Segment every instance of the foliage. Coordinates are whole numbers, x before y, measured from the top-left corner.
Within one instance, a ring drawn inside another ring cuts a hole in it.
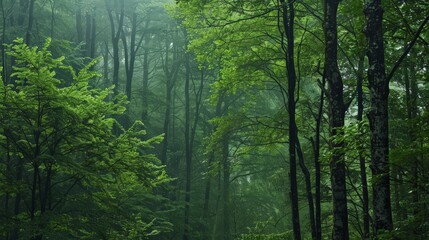
[[[0,86],[1,97],[0,114],[1,127],[0,136],[1,160],[0,164],[2,189],[0,195],[8,200],[2,210],[2,235],[17,231],[22,238],[44,238],[63,239],[69,236],[81,239],[120,238],[142,239],[167,229],[169,225],[150,205],[166,202],[153,191],[170,181],[155,156],[144,152],[161,141],[161,136],[142,140],[145,133],[142,122],[135,122],[131,128],[122,131],[116,136],[112,131],[113,127],[122,128],[114,118],[124,113],[126,101],[123,95],[112,96],[112,87],[103,90],[90,88],[90,81],[100,75],[89,70],[95,61],[86,66],[78,73],[63,63],[64,57],[54,58],[49,50],[50,40],[47,40],[42,48],[30,47],[24,44],[22,39],[16,39],[14,44],[8,46],[10,55],[14,57],[16,62],[12,76],[16,81],[12,84]],[[56,79],[56,70],[68,70],[70,79]]]

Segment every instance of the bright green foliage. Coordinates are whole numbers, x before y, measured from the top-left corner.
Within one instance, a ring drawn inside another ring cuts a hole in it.
[[[141,122],[134,123],[130,129],[123,130],[114,117],[122,114],[125,110],[126,99],[121,95],[112,97],[112,87],[104,90],[90,88],[89,82],[99,75],[89,70],[93,62],[77,73],[63,63],[63,57],[54,59],[49,50],[49,39],[41,49],[26,46],[21,38],[9,47],[9,54],[14,57],[16,62],[12,76],[15,80],[13,84],[0,86],[0,173],[0,194],[3,204],[0,210],[0,233],[2,237],[18,233],[21,239],[35,238],[64,239],[68,238],[89,239],[144,239],[170,227],[162,217],[153,206],[162,206],[164,200],[154,193],[154,189],[163,185],[170,180],[154,155],[144,153],[153,145],[161,141],[161,136],[142,141],[145,132]],[[69,79],[58,79],[55,72],[60,69],[69,70]],[[114,126],[122,131],[116,136],[112,130]]]

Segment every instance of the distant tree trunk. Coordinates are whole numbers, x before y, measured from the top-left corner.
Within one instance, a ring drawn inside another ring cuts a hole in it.
[[[32,44],[31,43],[31,36],[33,27],[34,19],[34,6],[35,0],[30,0],[29,4],[28,13],[28,23],[25,38],[25,43],[28,45]]]
[[[148,112],[149,106],[148,99],[149,101],[149,50],[149,46],[148,48],[150,38],[148,33],[146,33],[144,43],[145,45],[143,53],[143,73],[142,78],[143,76],[142,91],[142,121],[146,124],[148,124],[149,120]]]
[[[412,63],[404,66],[405,68],[409,68],[409,75],[408,73],[404,76],[405,80],[406,94],[407,116],[408,123],[410,127],[408,133],[409,137],[409,141],[411,144],[410,149],[418,149],[417,143],[416,130],[417,127],[414,121],[418,115],[418,108],[417,104],[418,92],[417,94],[418,89],[416,79],[415,69],[415,65]],[[418,214],[422,209],[418,206],[419,200],[419,162],[418,155],[413,154],[410,158],[411,166],[411,171],[412,175],[411,179],[412,185],[412,191],[413,213]]]
[[[190,196],[191,186],[192,154],[191,132],[190,103],[190,60],[189,53],[185,53],[185,130],[184,134],[185,138],[185,162],[186,167],[185,200],[185,207],[184,212],[185,212],[183,240],[190,240],[190,228],[189,224],[190,212]],[[185,42],[187,42],[187,32],[184,28]]]
[[[293,3],[290,4],[285,2],[284,0],[280,0],[283,28],[281,31],[282,35],[282,48],[285,53],[286,57],[285,59],[288,82],[288,105],[287,107],[289,115],[289,158],[290,192],[292,214],[292,218],[294,237],[296,240],[301,239],[301,234],[299,212],[298,189],[298,185],[296,177],[297,174],[296,169],[296,151],[297,133],[296,118],[295,120],[296,105],[295,94],[296,78],[294,54],[294,7]],[[283,39],[285,35],[287,43],[285,46]]]
[[[337,240],[349,240],[348,225],[348,218],[345,170],[344,154],[337,151],[343,148],[344,144],[339,138],[343,135],[343,130],[345,114],[343,94],[343,84],[339,70],[337,60],[337,49],[338,45],[337,32],[337,13],[339,0],[326,0],[324,3],[324,17],[325,53],[325,74],[328,84],[329,114],[330,128],[330,136],[338,141],[330,141],[330,147],[332,151],[332,156],[330,162],[330,168],[333,203],[333,226],[332,239]]]
[[[362,148],[362,146],[358,145],[359,160],[362,190],[363,219],[363,239],[369,239],[370,235],[370,224],[369,207],[368,186],[367,181],[366,166],[364,154],[365,149]],[[358,67],[357,72],[358,70],[357,79],[357,103],[358,107],[357,120],[358,122],[362,122],[363,118],[363,112],[364,108],[363,101],[363,91],[364,69],[364,54],[359,59]],[[359,133],[362,133],[363,130],[359,124]]]
[[[389,164],[388,113],[389,82],[385,75],[384,47],[383,32],[382,28],[383,10],[381,4],[381,0],[365,0],[364,11],[366,19],[366,34],[368,41],[367,55],[369,63],[368,72],[368,82],[370,93],[371,105],[371,109],[368,115],[371,134],[371,167],[373,178],[373,210],[374,214],[375,236],[380,230],[385,230],[389,231],[393,229],[390,193],[390,175]]]
[[[230,225],[230,214],[231,216],[230,209],[230,173],[229,150],[229,138],[226,132],[224,135],[222,139],[222,158],[223,180],[223,189],[222,193],[223,215],[222,213],[223,219],[223,240],[230,240],[231,238]]]
[[[104,46],[103,61],[103,74],[104,84],[109,85],[109,51],[108,43],[106,42],[104,42]]]
[[[91,47],[91,27],[92,29],[91,15],[87,12],[85,17],[86,21],[85,41],[85,52],[84,56],[86,57],[90,57]]]
[[[132,82],[134,74],[135,62],[138,51],[143,41],[144,37],[143,35],[137,43],[136,37],[137,33],[137,14],[134,12],[132,16],[131,23],[131,29],[130,36],[129,49],[128,47],[126,35],[124,29],[122,35],[122,40],[124,48],[125,63],[126,77],[126,95],[129,101],[131,101],[132,93],[131,95],[132,87]]]
[[[110,24],[111,32],[111,37],[113,52],[113,84],[115,85],[114,90],[114,95],[117,95],[119,92],[119,69],[120,65],[119,52],[119,42],[121,35],[123,26],[124,14],[124,0],[119,0],[120,6],[120,12],[116,14],[117,16],[118,22],[116,28],[115,26],[115,22],[113,14],[113,10],[111,4],[109,0],[105,0],[106,6],[107,11]]]
[[[209,229],[210,231],[209,224],[209,209],[211,186],[211,176],[213,169],[215,158],[215,150],[211,150],[208,157],[207,170],[207,176],[205,188],[204,199],[203,218],[203,222],[204,220],[205,224],[201,240],[204,240],[209,239]],[[215,117],[220,117],[222,108],[223,97],[224,96],[220,95],[217,102],[216,109]],[[215,128],[210,131],[215,133],[216,129]]]
[[[91,21],[91,34],[90,49],[90,53],[89,57],[92,59],[94,59],[96,56],[96,21],[94,16],[92,16]]]
[[[162,164],[165,165],[167,164],[167,156],[169,145],[169,138],[170,130],[169,132],[171,112],[172,102],[172,92],[174,88],[176,78],[180,68],[181,64],[178,60],[177,47],[178,43],[177,45],[174,38],[173,41],[172,48],[173,52],[171,57],[171,50],[170,52],[171,43],[170,39],[166,38],[165,43],[165,57],[163,65],[164,71],[166,78],[165,92],[166,91],[164,122],[163,128],[164,138],[161,144],[161,150],[160,159]],[[170,64],[170,59],[171,61],[171,67]],[[177,36],[173,37],[176,38]]]
[[[0,45],[1,50],[2,62],[2,69],[1,73],[3,84],[5,84],[9,83],[7,60],[6,54],[6,50],[4,45],[6,42],[6,31],[7,25],[6,18],[6,14],[3,2],[3,0],[0,0],[0,8],[2,16],[2,33]]]
[[[76,11],[75,15],[76,19],[76,27],[77,37],[77,41],[80,45],[81,42],[83,42],[83,37],[82,20],[82,13],[81,6],[81,2],[80,0],[76,2],[77,6],[76,7]]]
[[[31,0],[19,0],[19,13],[17,17],[17,25],[22,26],[24,25],[26,17],[28,16],[28,9],[30,1]]]
[[[86,23],[85,44],[85,53],[84,55],[87,59],[87,63],[94,59],[96,54],[96,25],[95,18],[88,13],[86,15]]]
[[[53,39],[54,37],[55,27],[54,29],[55,23],[55,1],[51,0],[50,1],[51,12],[50,31],[50,38]]]
[[[323,111],[325,92],[325,84],[326,80],[325,76],[322,76],[322,81],[320,87],[321,90],[318,111],[316,118],[315,136],[312,142],[314,155],[315,177],[315,216],[316,240],[322,240],[321,217],[321,178],[320,155],[320,142],[321,124],[323,116]]]

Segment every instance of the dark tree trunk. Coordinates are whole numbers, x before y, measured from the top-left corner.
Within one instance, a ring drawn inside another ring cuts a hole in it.
[[[366,19],[366,34],[368,41],[367,55],[369,63],[368,74],[368,82],[370,93],[371,105],[371,109],[368,115],[371,134],[371,167],[373,178],[373,205],[375,232],[376,236],[380,230],[385,230],[389,231],[393,229],[393,225],[391,208],[390,189],[389,150],[388,127],[388,105],[389,83],[385,73],[384,48],[382,25],[383,11],[381,4],[381,0],[370,0],[365,3],[364,11]]]
[[[290,186],[290,193],[292,213],[292,218],[294,237],[296,240],[301,238],[300,220],[299,216],[298,185],[296,177],[297,174],[296,169],[296,159],[297,161],[296,153],[297,129],[295,116],[296,108],[295,92],[296,80],[296,76],[294,58],[294,5],[287,3],[283,0],[280,0],[283,28],[281,31],[282,35],[282,48],[286,55],[286,60],[285,58],[288,83],[288,105],[287,107],[289,115],[289,164]],[[285,46],[283,39],[285,35],[287,43]]]
[[[339,139],[343,133],[342,129],[344,125],[345,111],[343,95],[343,84],[339,70],[337,60],[337,49],[338,45],[337,32],[337,13],[339,0],[326,0],[324,3],[324,22],[325,48],[325,76],[328,83],[329,114],[330,130],[330,134],[331,138]],[[348,218],[345,170],[344,154],[338,151],[343,148],[344,144],[342,140],[330,141],[330,147],[332,152],[332,156],[330,162],[330,168],[333,203],[333,226],[332,239],[337,240],[345,240],[349,239],[348,226]]]
[[[131,23],[131,27],[129,47],[128,48],[127,40],[124,30],[122,36],[122,40],[124,48],[125,63],[126,77],[126,95],[129,101],[131,101],[132,93],[131,95],[132,87],[132,82],[134,74],[135,62],[138,51],[143,41],[144,37],[143,35],[137,43],[136,37],[137,33],[137,14],[134,12],[132,16]]]
[[[115,85],[114,90],[114,95],[117,95],[119,92],[119,69],[120,65],[119,52],[119,42],[121,35],[123,26],[124,14],[124,0],[119,0],[120,6],[119,13],[115,14],[117,15],[118,22],[116,27],[115,22],[113,14],[113,10],[111,4],[108,0],[105,0],[107,10],[110,24],[111,32],[111,37],[113,52],[113,84]]]
[[[311,177],[310,172],[305,164],[304,157],[300,142],[297,133],[297,138],[296,142],[297,146],[297,151],[299,162],[299,164],[304,176],[306,187],[306,194],[309,210],[309,216],[310,220],[311,232],[312,239],[316,239],[317,235],[316,231],[314,207],[313,201],[313,197],[311,189],[312,189],[311,182]]]
[[[0,0],[0,5],[2,17],[2,33],[0,45],[1,50],[2,62],[2,69],[1,73],[3,84],[7,84],[9,83],[8,68],[7,62],[6,49],[4,45],[6,42],[7,41],[6,36],[6,31],[7,25],[6,18],[6,14],[4,6],[3,0]]]

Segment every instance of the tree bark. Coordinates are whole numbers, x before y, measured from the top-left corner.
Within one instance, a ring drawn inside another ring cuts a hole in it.
[[[371,134],[371,167],[373,178],[373,208],[374,216],[375,236],[380,230],[385,230],[389,231],[393,229],[393,224],[391,208],[390,189],[389,149],[388,128],[388,106],[389,84],[385,71],[384,48],[382,25],[383,11],[381,4],[381,0],[368,0],[365,4],[364,11],[366,19],[366,34],[368,42],[367,54],[369,63],[368,74],[368,82],[370,93],[371,105],[371,109],[368,115]]]
[[[344,145],[343,140],[340,140],[343,134],[342,129],[344,125],[345,111],[343,95],[343,82],[339,70],[337,60],[337,49],[338,45],[337,32],[337,13],[339,0],[326,0],[324,3],[324,24],[325,46],[325,76],[328,83],[329,114],[330,130],[330,136],[337,140],[330,142],[330,147],[332,152],[332,156],[330,160],[330,167],[331,181],[333,200],[333,224],[332,239],[337,240],[345,240],[349,239],[348,226],[348,218],[347,201],[345,171],[344,154],[340,152]]]
[[[289,115],[289,129],[288,133],[289,137],[289,166],[290,188],[290,194],[292,213],[292,221],[293,225],[294,239],[299,240],[301,239],[301,234],[299,212],[298,189],[296,166],[296,147],[297,139],[296,112],[296,103],[295,96],[296,76],[294,58],[294,7],[293,3],[287,3],[283,0],[280,0],[281,8],[281,12],[283,27],[280,31],[282,35],[282,49],[286,55],[285,59],[288,83],[288,105],[287,107]],[[284,43],[284,34],[286,37],[287,44]]]
[[[316,239],[317,238],[317,234],[315,220],[315,214],[314,210],[313,197],[311,189],[312,189],[311,184],[311,177],[310,172],[305,164],[304,156],[299,139],[297,133],[297,138],[296,142],[297,146],[297,151],[299,162],[300,167],[304,176],[306,187],[306,195],[308,204],[309,212],[310,223],[311,229],[311,233],[312,239]]]

